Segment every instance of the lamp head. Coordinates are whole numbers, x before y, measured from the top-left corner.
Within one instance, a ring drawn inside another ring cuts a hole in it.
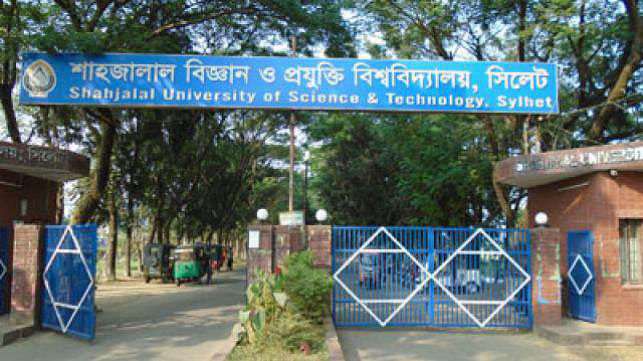
[[[542,227],[543,226],[547,225],[548,221],[548,217],[546,213],[544,212],[538,212],[535,216],[534,220],[537,225]]]
[[[261,220],[259,221],[264,221],[268,219],[269,214],[267,210],[263,208],[262,208],[257,211],[257,219]]]
[[[322,222],[323,222],[327,219],[328,215],[326,210],[324,209],[320,209],[316,211],[315,216],[316,220],[321,223]]]

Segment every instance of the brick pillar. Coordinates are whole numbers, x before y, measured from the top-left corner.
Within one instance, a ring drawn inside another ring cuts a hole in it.
[[[562,315],[560,262],[561,262],[560,248],[561,236],[560,230],[556,228],[536,228],[531,230],[532,252],[532,301],[535,327],[560,324]]]
[[[272,225],[249,225],[249,232],[255,231],[259,231],[259,248],[248,248],[247,263],[247,281],[249,285],[255,278],[256,274],[260,271],[267,273],[271,273],[274,267],[273,252],[273,244],[274,234]]]
[[[316,267],[324,268],[329,272],[331,269],[331,231],[332,227],[329,225],[311,225],[307,227],[307,231],[309,248],[313,253],[315,258],[314,262]]]
[[[43,247],[42,235],[43,227],[39,225],[14,225],[14,242],[12,276],[11,308],[10,319],[13,323],[20,324],[33,324],[37,323],[40,303],[40,282],[42,270],[42,264],[41,259],[43,252]]]

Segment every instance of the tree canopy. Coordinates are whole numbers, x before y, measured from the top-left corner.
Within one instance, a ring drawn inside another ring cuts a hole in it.
[[[516,225],[526,191],[498,184],[492,177],[493,163],[514,155],[572,147],[643,139],[641,65],[643,31],[640,3],[635,0],[451,0],[286,0],[224,1],[172,0],[26,1],[10,0],[0,4],[2,136],[14,142],[36,141],[52,146],[76,149],[92,157],[91,177],[78,182],[74,190],[76,201],[71,222],[107,222],[116,237],[118,225],[127,230],[129,244],[136,229],[144,229],[148,241],[231,239],[252,220],[258,207],[269,207],[273,216],[285,209],[286,182],[282,165],[287,156],[284,133],[289,113],[280,112],[211,110],[156,110],[58,106],[19,107],[15,98],[21,51],[104,53],[115,52],[284,56],[294,36],[300,56],[400,58],[404,59],[551,62],[559,65],[561,115],[502,115],[335,113],[301,113],[297,125],[313,155],[310,189],[305,203],[301,186],[305,177],[298,175],[297,206],[327,207],[333,222],[361,224]]]

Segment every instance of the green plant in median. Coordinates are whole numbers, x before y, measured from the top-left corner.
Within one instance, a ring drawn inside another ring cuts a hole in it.
[[[316,360],[326,355],[324,318],[327,316],[332,284],[331,278],[325,271],[316,269],[313,263],[313,254],[307,251],[290,254],[285,260],[283,273],[276,275],[259,273],[254,281],[247,289],[247,305],[240,313],[241,327],[236,331],[238,344],[229,360],[265,359],[267,353],[274,356],[279,355],[279,359],[290,360],[290,354],[293,360],[306,359]],[[298,351],[305,350],[304,354]]]
[[[276,346],[288,351],[296,351],[304,344],[308,345],[311,350],[316,351],[323,347],[323,329],[315,328],[310,320],[306,319],[302,314],[298,313],[289,296],[284,291],[284,278],[260,273],[247,290],[247,304],[244,310],[240,311],[240,319],[242,327],[241,335],[237,337],[242,345],[246,345],[257,351]]]
[[[276,280],[274,276],[263,273],[259,273],[255,281],[247,288],[247,305],[245,309],[240,312],[240,320],[248,339],[249,343],[254,344],[257,340],[257,336],[263,332],[266,324],[272,323],[282,315],[286,310],[286,306],[288,302],[288,297],[285,292],[280,292],[281,288],[280,281]]]
[[[292,301],[293,308],[307,319],[318,324],[322,324],[329,311],[330,294],[332,287],[332,280],[326,271],[314,267],[312,251],[305,251],[290,254],[284,261],[285,269],[282,276],[283,284],[285,291]]]

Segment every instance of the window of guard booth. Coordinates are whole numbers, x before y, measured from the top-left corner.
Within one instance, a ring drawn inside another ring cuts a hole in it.
[[[643,275],[642,256],[643,248],[641,244],[643,237],[643,219],[619,219],[619,226],[620,247],[621,269],[621,275],[623,283],[628,284],[643,284]]]

